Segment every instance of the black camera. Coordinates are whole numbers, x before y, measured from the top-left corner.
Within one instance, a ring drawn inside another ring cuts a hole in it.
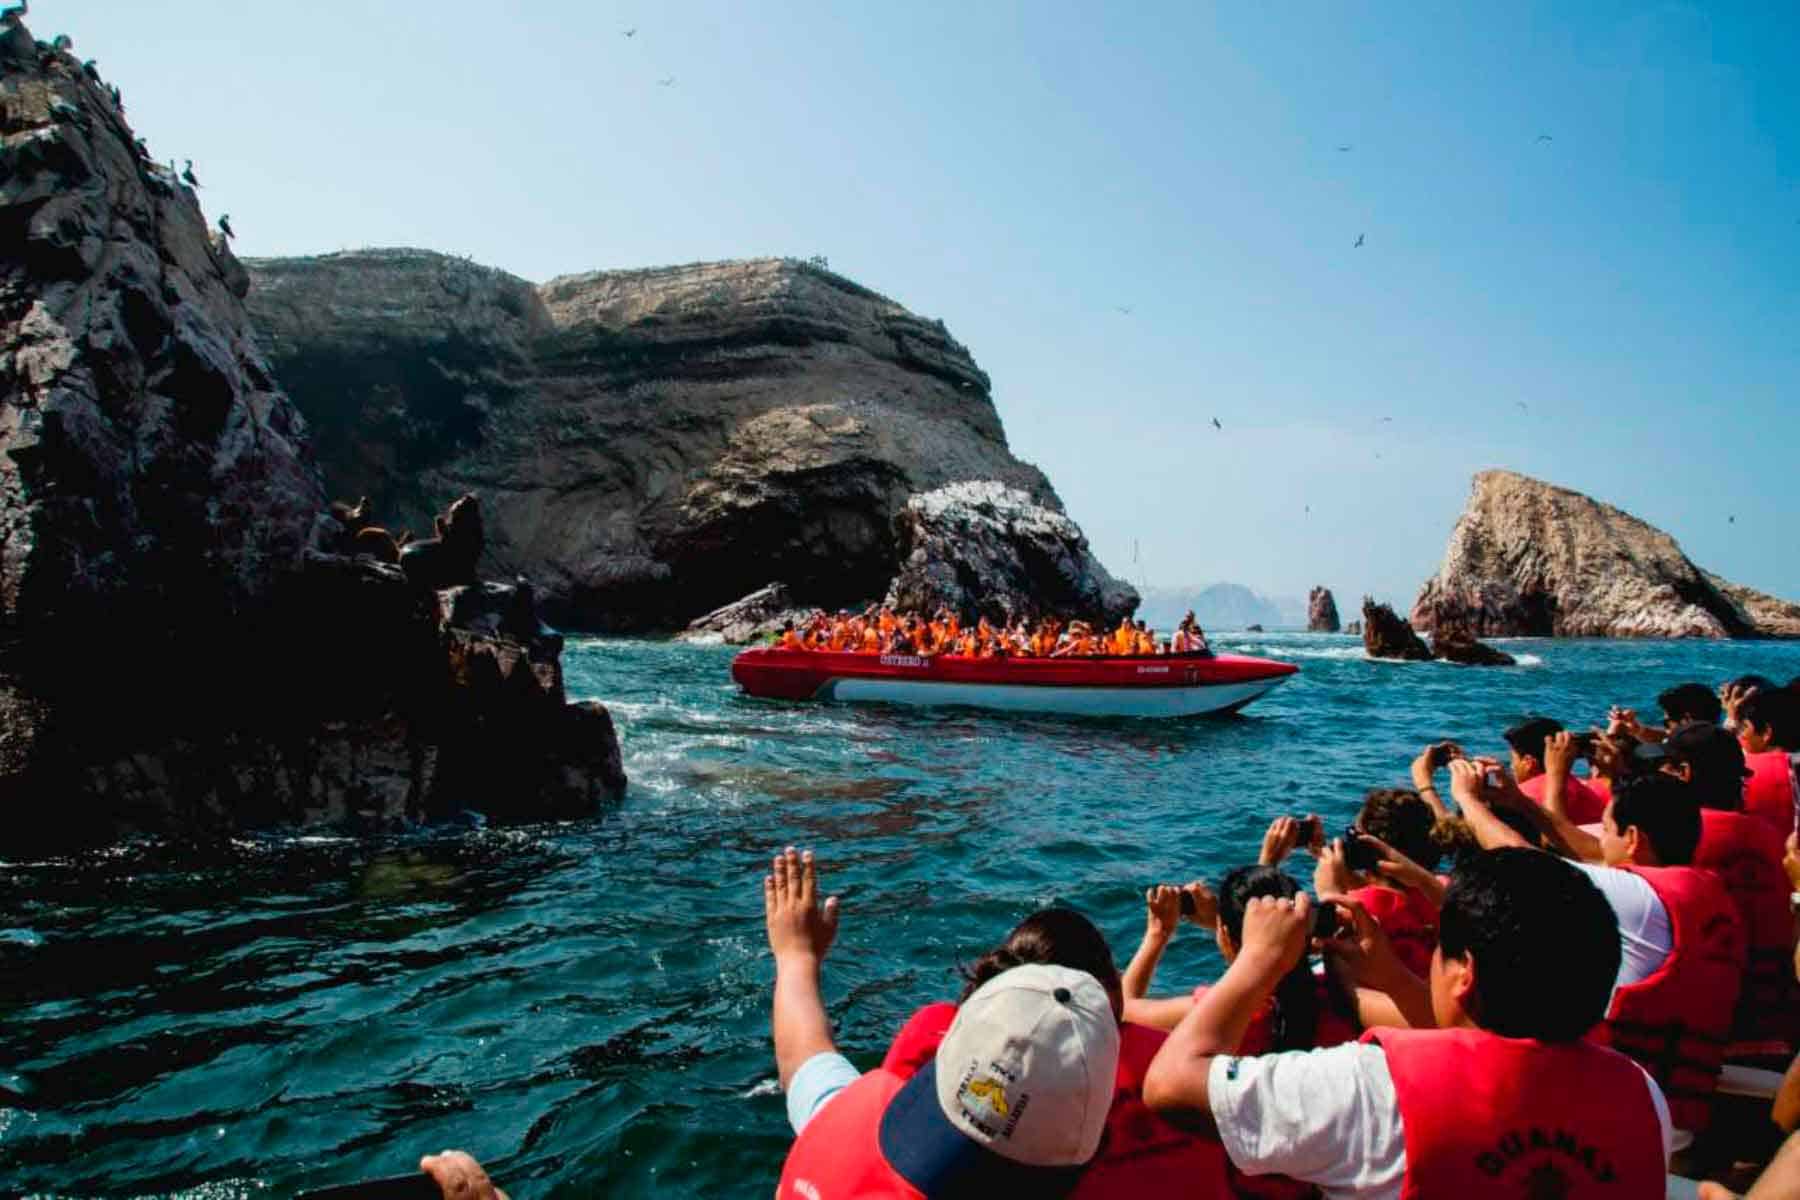
[[[1346,829],[1342,840],[1345,863],[1351,870],[1364,873],[1373,872],[1383,858],[1380,848],[1354,825]]]
[[[1183,890],[1179,897],[1179,909],[1182,916],[1191,916],[1195,914],[1196,908],[1194,897],[1190,892]]]
[[[1327,902],[1319,902],[1310,911],[1310,923],[1312,936],[1320,938],[1332,938],[1344,927],[1340,912],[1336,906]]]

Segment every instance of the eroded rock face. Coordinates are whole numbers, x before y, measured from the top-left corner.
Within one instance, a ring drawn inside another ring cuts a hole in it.
[[[325,495],[301,419],[256,346],[241,299],[247,280],[223,241],[210,236],[195,195],[137,141],[101,81],[15,23],[0,29],[0,372],[0,806],[0,858],[17,848],[102,841],[137,830],[189,833],[325,820],[354,826],[398,822],[467,804],[513,816],[560,814],[620,785],[617,745],[564,744],[555,735],[591,737],[602,722],[565,704],[554,638],[520,627],[526,602],[507,596],[512,625],[464,620],[390,564],[317,552],[341,531],[325,511]],[[516,756],[503,789],[462,755]]]
[[[1430,649],[1405,620],[1401,618],[1387,604],[1379,604],[1365,596],[1362,608],[1362,625],[1365,650],[1371,657],[1412,661],[1430,661],[1433,656]]]
[[[1328,588],[1321,586],[1312,589],[1308,602],[1308,621],[1307,628],[1309,632],[1336,633],[1340,631],[1340,620],[1334,597]]]
[[[1413,624],[1422,629],[1454,628],[1476,636],[1702,637],[1793,636],[1800,631],[1800,608],[1714,579],[1689,560],[1672,537],[1622,511],[1574,492],[1504,470],[1477,474],[1471,499],[1454,529],[1439,573],[1425,584],[1412,610]]]
[[[977,616],[1010,621],[1020,616],[1095,617],[1109,625],[1134,611],[1140,599],[1135,589],[1111,576],[1092,554],[1080,529],[1062,511],[1041,505],[1028,493],[993,480],[953,484],[913,498],[896,520],[897,539],[905,555],[884,602],[899,611],[929,613],[944,605],[972,620]]]
[[[418,251],[374,251],[307,259],[251,260],[251,308],[279,377],[313,424],[332,493],[369,497],[399,525],[423,531],[439,497],[478,491],[488,518],[487,573],[534,578],[550,618],[564,625],[603,629],[674,629],[779,577],[801,604],[835,608],[885,593],[904,555],[895,522],[911,497],[961,480],[998,480],[1058,514],[1062,505],[1039,470],[1012,457],[983,373],[943,327],[829,271],[794,260],[771,259],[565,276],[540,286],[458,260]]]
[[[767,585],[734,602],[696,619],[678,636],[679,640],[701,643],[744,645],[778,633],[790,622],[798,626],[811,616],[812,611],[795,605],[791,594],[783,583],[775,582]]]

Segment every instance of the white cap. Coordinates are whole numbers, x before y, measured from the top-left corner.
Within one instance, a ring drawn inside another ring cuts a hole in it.
[[[945,1117],[965,1136],[1005,1159],[1032,1166],[1071,1166],[1088,1162],[1099,1148],[1114,1092],[1120,1040],[1118,1026],[1107,992],[1090,974],[1066,967],[1032,964],[1010,969],[987,982],[962,1004],[936,1055],[936,1098]]]

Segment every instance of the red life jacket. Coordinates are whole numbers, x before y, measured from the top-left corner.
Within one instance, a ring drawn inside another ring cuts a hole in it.
[[[1579,778],[1572,775],[1566,780],[1563,791],[1564,809],[1570,821],[1578,825],[1601,823],[1607,802],[1607,797]],[[1544,803],[1543,797],[1549,778],[1547,774],[1539,774],[1519,785],[1522,792],[1541,807]]]
[[[1785,853],[1785,839],[1767,822],[1741,813],[1702,808],[1702,837],[1692,865],[1716,871],[1739,910],[1748,946],[1746,970],[1733,1029],[1735,1039],[1791,1042],[1797,1035],[1793,969],[1794,931],[1789,905],[1790,883],[1781,864]]]
[[[1189,1197],[1212,1200],[1230,1195],[1225,1178],[1226,1159],[1220,1143],[1180,1131],[1151,1110],[1141,1101],[1144,1076],[1167,1034],[1128,1022],[1121,1027],[1120,1054],[1115,1091],[1100,1152],[1082,1173],[1070,1200],[1110,1200],[1141,1197]],[[924,1006],[908,1020],[890,1046],[879,1073],[904,1081],[932,1060],[955,1015],[956,1005],[941,1003]],[[845,1098],[839,1095],[814,1118],[815,1123]]]
[[[1363,905],[1386,935],[1403,963],[1417,976],[1427,978],[1438,935],[1438,909],[1419,892],[1372,885],[1352,891],[1348,896]]]
[[[1508,1038],[1472,1029],[1420,1030],[1377,1029],[1363,1035],[1383,1048],[1403,1123],[1406,1158],[1401,1200],[1513,1200],[1525,1196],[1554,1196],[1567,1200],[1650,1200],[1664,1195],[1666,1170],[1660,1125],[1644,1072],[1626,1056],[1585,1042],[1558,1044]]]
[[[1648,1071],[1664,1091],[1674,1126],[1697,1133],[1704,1131],[1710,1119],[1711,1102],[1730,1036],[1745,962],[1745,935],[1735,905],[1714,872],[1691,867],[1653,868],[1626,867],[1649,883],[1667,912],[1672,935],[1672,950],[1662,965],[1646,979],[1616,989],[1605,1021],[1596,1030],[1596,1040],[1631,1057]]]
[[[824,1105],[807,1123],[789,1151],[776,1192],[778,1200],[923,1200],[923,1195],[894,1170],[880,1151],[879,1130],[883,1114],[906,1080],[890,1071],[879,1070],[863,1075]]]
[[[1779,749],[1746,755],[1746,766],[1752,773],[1745,785],[1744,812],[1770,822],[1784,840],[1795,828],[1794,794],[1788,752]]]

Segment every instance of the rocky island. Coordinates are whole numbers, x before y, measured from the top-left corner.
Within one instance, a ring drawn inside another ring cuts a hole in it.
[[[1340,633],[1340,618],[1333,594],[1327,587],[1319,586],[1312,589],[1308,601],[1307,632]]]
[[[1703,638],[1800,637],[1800,605],[1726,582],[1694,565],[1671,536],[1618,509],[1575,492],[1508,471],[1490,470],[1476,476],[1470,501],[1453,529],[1440,571],[1424,585],[1412,609],[1411,626],[1424,631],[1453,630],[1475,637],[1499,636]]]
[[[625,786],[617,739],[604,706],[566,701],[560,667],[561,639],[538,622],[528,582],[481,583],[472,567],[480,553],[476,498],[462,502],[461,553],[439,558],[451,573],[422,581],[403,565],[361,553],[329,506],[307,427],[258,344],[242,299],[249,281],[224,237],[210,233],[191,183],[154,159],[95,68],[32,36],[15,16],[0,28],[0,230],[10,250],[0,261],[0,792],[8,811],[0,853],[105,841],[132,830],[192,834],[320,822],[369,830],[474,808],[496,817],[525,819],[587,812]],[[454,490],[423,500],[421,534]]]
[[[1116,617],[1136,606],[1136,594],[1101,568],[1042,472],[1011,455],[984,373],[944,327],[811,261],[767,259],[564,276],[539,285],[453,257],[417,250],[376,250],[300,259],[250,260],[249,309],[274,371],[310,424],[330,491],[369,499],[400,524],[420,528],[442,496],[479,491],[487,513],[487,571],[533,578],[549,619],[574,628],[670,631],[775,582],[791,605],[835,607],[895,596],[1016,609],[1046,604]],[[968,542],[937,531],[982,534]]]

